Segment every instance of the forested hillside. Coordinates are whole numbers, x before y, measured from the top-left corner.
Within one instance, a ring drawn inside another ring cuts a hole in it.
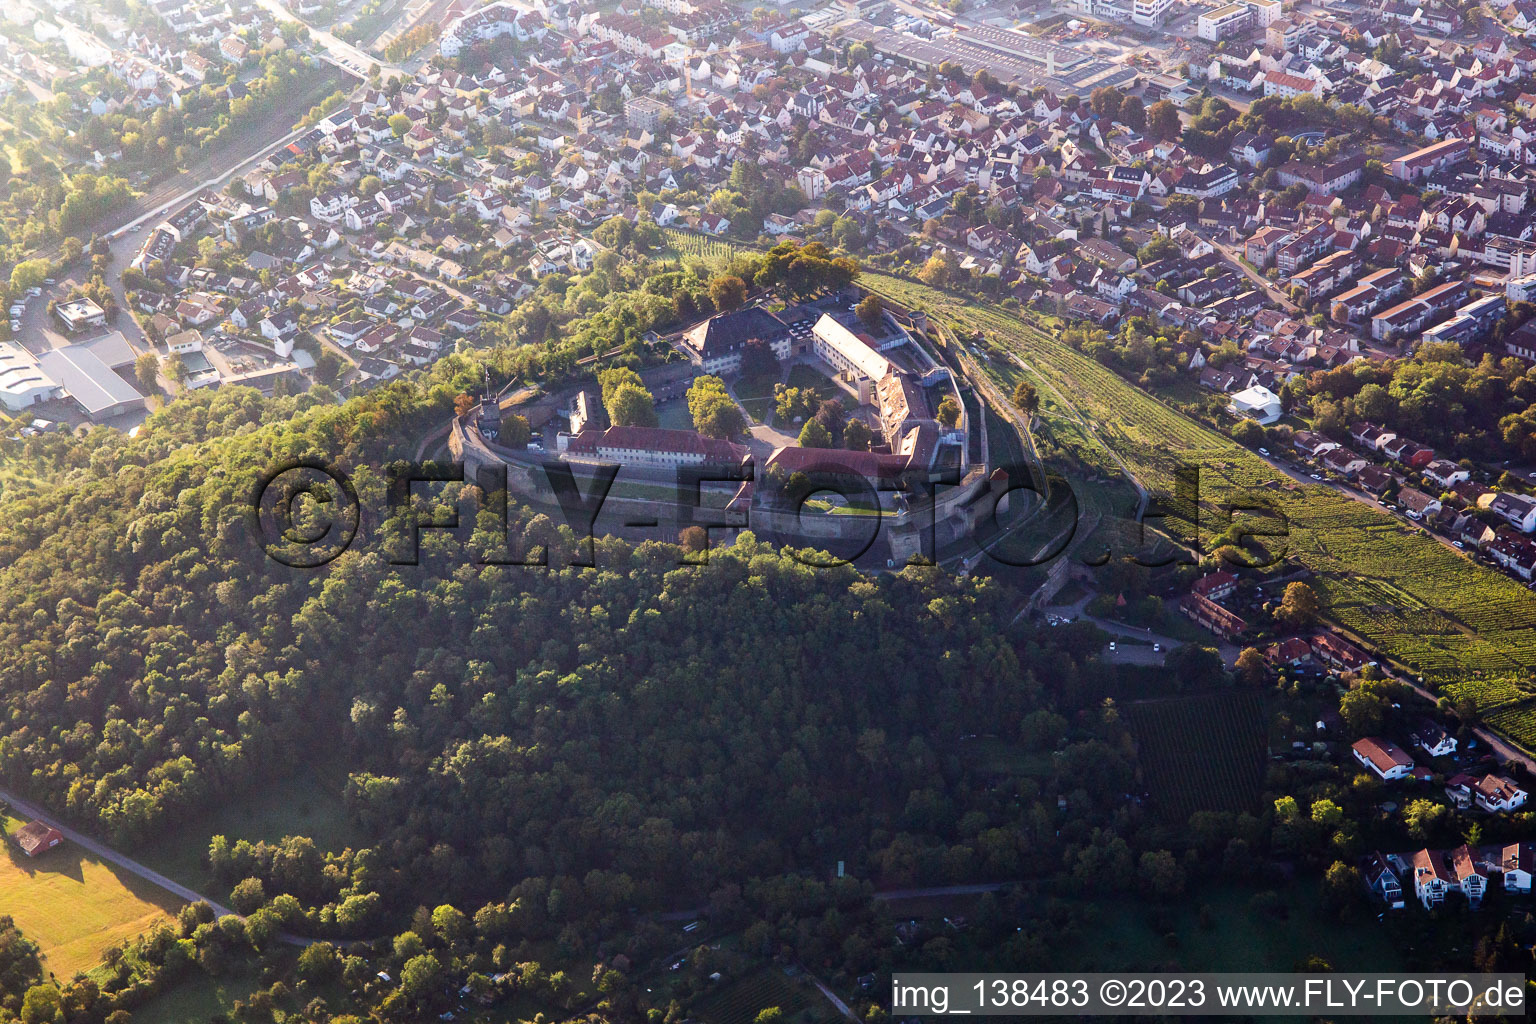
[[[267,562],[245,526],[246,498],[255,476],[277,457],[316,457],[348,466],[372,507],[382,507],[381,466],[450,410],[454,393],[480,379],[480,366],[455,356],[420,383],[394,385],[337,408],[319,396],[268,401],[238,389],[182,398],[157,415],[135,441],[103,431],[82,440],[30,439],[16,455],[52,466],[57,485],[7,503],[1,536],[0,775],[118,842],[139,843],[212,801],[223,801],[321,750],[346,758],[349,809],[377,847],[325,861],[312,850],[215,852],[214,870],[233,883],[251,876],[300,899],[313,930],[343,936],[378,927],[425,885],[442,897],[504,900],[512,883],[534,885],[548,925],[623,906],[685,904],[725,881],[797,870],[820,872],[845,857],[896,883],[1011,875],[1054,826],[1040,805],[982,789],[954,751],[962,736],[987,732],[1053,749],[1067,737],[1067,722],[1040,708],[1074,689],[1078,631],[1053,632],[1050,651],[1003,627],[1012,608],[998,585],[917,569],[872,580],[847,569],[815,569],[746,537],[704,566],[680,566],[676,548],[599,541],[597,568],[562,568],[560,528],[523,512],[516,529],[555,546],[551,568],[478,567],[450,536],[426,535],[424,567],[390,567],[377,544],[362,544],[319,572]],[[1126,759],[1089,734],[1062,755],[1062,785],[1103,815],[1126,786]]]

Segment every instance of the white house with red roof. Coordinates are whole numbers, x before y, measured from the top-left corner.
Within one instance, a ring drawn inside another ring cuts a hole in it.
[[[1383,781],[1392,781],[1406,777],[1414,769],[1414,761],[1405,751],[1389,741],[1378,737],[1366,737],[1353,744],[1352,749],[1355,758],[1362,765],[1370,769]]]

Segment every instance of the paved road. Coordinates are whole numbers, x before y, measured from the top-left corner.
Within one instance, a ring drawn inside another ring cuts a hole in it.
[[[151,230],[170,212],[188,202],[204,189],[220,186],[233,175],[242,172],[274,149],[293,141],[309,129],[292,130],[290,126],[304,111],[283,103],[214,151],[194,162],[188,170],[152,187],[147,193],[97,222],[92,229],[108,240],[111,247],[106,277],[122,311],[110,327],[121,332],[141,352],[151,347],[128,311],[121,276]],[[73,269],[59,273],[60,283],[28,303],[16,339],[35,354],[73,341],[53,328],[46,313],[47,299],[66,295],[70,284],[82,278],[87,257],[83,257]],[[40,254],[57,260],[59,247]],[[307,95],[292,98],[302,104],[312,98]]]
[[[387,62],[360,48],[339,38],[327,30],[304,20],[289,10],[278,0],[257,0],[258,4],[279,20],[301,24],[309,31],[311,41],[324,48],[326,58],[342,69],[366,78],[373,69],[379,70],[381,82],[387,82],[394,78],[411,76],[413,70]]]
[[[41,821],[58,829],[68,841],[84,849],[99,858],[125,870],[188,902],[206,902],[213,908],[216,915],[220,917],[230,915],[232,911],[203,895],[147,867],[106,845],[72,829],[34,804],[4,790],[0,790],[0,797],[22,816],[34,820]]]
[[[1069,605],[1044,607],[1041,611],[1070,619],[1080,619],[1092,623],[1112,636],[1139,642],[1131,645],[1121,645],[1116,654],[1121,656],[1109,660],[1129,663],[1162,664],[1166,653],[1176,647],[1183,646],[1185,641],[1155,633],[1144,627],[1137,627],[1091,615],[1085,611],[1086,605],[1097,595],[1089,593]],[[1211,635],[1208,645],[1214,645],[1228,665],[1233,664],[1241,650],[1238,646]],[[1163,652],[1152,652],[1150,644],[1162,644]]]
[[[873,895],[874,899],[882,901],[892,901],[942,896],[977,895],[1001,890],[1016,883],[1009,881],[1002,882],[964,884],[947,886],[939,886],[877,892]]]
[[[305,26],[309,30],[311,42],[320,44],[333,60],[365,76],[374,65],[380,66],[381,76],[389,67],[370,54],[324,30],[312,25],[289,10],[277,0],[257,0],[258,4],[281,22],[285,21]],[[397,74],[399,69],[393,69]]]
[[[1536,772],[1536,760],[1497,734],[1482,726],[1474,726],[1472,730],[1477,737],[1491,748],[1502,762],[1517,762],[1525,766],[1528,771]],[[1394,675],[1395,679],[1406,684],[1416,693],[1433,704],[1437,704],[1441,695],[1432,692],[1412,678],[1405,675]]]
[[[843,1000],[834,993],[832,989],[819,978],[806,971],[806,976],[818,989],[822,994],[839,1012],[845,1019],[859,1024],[860,1020]]]
[[[1263,458],[1274,470],[1303,485],[1332,488],[1345,496],[1392,517],[1408,530],[1417,532],[1435,541],[1444,547],[1473,561],[1478,561],[1464,549],[1457,548],[1452,540],[1426,528],[1421,524],[1388,507],[1372,495],[1330,476],[1323,476],[1321,480],[1313,480],[1309,474],[1317,470],[1295,468],[1273,455],[1267,457],[1254,452],[1259,458]]]
[[[190,903],[205,902],[211,907],[216,917],[239,916],[234,911],[202,894],[155,871],[110,847],[69,827],[36,805],[5,790],[0,790],[0,798],[23,817],[42,822],[58,829],[68,842],[75,844],[100,859],[116,866]],[[287,945],[306,947],[320,940],[297,935],[287,932],[278,932],[277,940]],[[364,940],[342,938],[331,940],[338,945]]]
[[[1299,307],[1272,282],[1255,272],[1240,258],[1240,254],[1232,247],[1213,241],[1213,245],[1221,256],[1234,268],[1258,288],[1273,302],[1292,314],[1299,313]]]

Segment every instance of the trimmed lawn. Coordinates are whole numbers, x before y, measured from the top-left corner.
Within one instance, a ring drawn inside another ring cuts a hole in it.
[[[26,857],[8,837],[26,821],[7,815],[2,817],[6,836],[6,856],[0,859],[0,912],[12,917],[25,936],[39,943],[47,969],[64,981],[99,964],[105,948],[141,934],[158,922],[171,920],[182,906],[182,901],[114,865],[105,863],[68,842],[33,859]]]
[[[773,393],[775,385],[778,381],[778,375],[766,374],[752,377],[740,377],[733,383],[732,388],[741,406],[754,421],[761,424],[767,424],[773,415],[774,409]]]
[[[814,390],[822,400],[835,397],[844,397],[844,393],[821,373],[804,364],[797,364],[790,368],[786,386]]]
[[[686,399],[676,399],[659,404],[657,408],[658,424],[661,428],[685,430],[692,430],[694,426],[692,417]]]
[[[236,1001],[246,999],[261,985],[254,972],[244,971],[215,978],[195,968],[180,982],[133,1011],[134,1024],[184,1024],[196,1021],[208,1021],[217,1015],[230,1013]]]

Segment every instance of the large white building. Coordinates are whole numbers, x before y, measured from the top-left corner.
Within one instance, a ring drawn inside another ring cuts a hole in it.
[[[1256,384],[1233,395],[1227,410],[1230,414],[1241,419],[1251,419],[1262,425],[1269,425],[1278,421],[1283,413],[1280,398],[1262,385]]]
[[[1132,15],[1132,22],[1147,27],[1160,27],[1166,18],[1168,11],[1172,8],[1174,0],[1134,0]]]
[[[63,388],[43,372],[34,357],[24,349],[12,342],[0,343],[0,401],[9,411],[17,412],[43,402],[62,397]]]
[[[705,437],[694,431],[634,426],[615,426],[606,430],[586,429],[576,436],[560,435],[559,450],[567,460],[587,459],[649,469],[669,469],[687,466],[738,466],[749,453],[748,447],[728,441]]]
[[[1197,20],[1197,34],[1199,38],[1212,42],[1216,42],[1234,35],[1249,28],[1252,24],[1253,12],[1246,3],[1232,3],[1200,14]]]
[[[144,408],[145,398],[116,371],[134,364],[137,355],[119,331],[86,342],[49,350],[37,358],[42,373],[62,386],[64,392],[77,403],[95,423]]]
[[[1302,95],[1321,96],[1322,91],[1320,81],[1309,77],[1294,75],[1278,71],[1271,71],[1264,75],[1263,89],[1265,97],[1276,96],[1287,99]]]
[[[1256,28],[1263,30],[1281,18],[1283,14],[1283,6],[1281,0],[1243,0],[1252,12],[1253,22]]]
[[[880,381],[892,370],[889,361],[876,350],[872,343],[859,336],[828,314],[823,314],[812,329],[814,352],[838,372],[846,375],[856,383]]]
[[[546,32],[538,13],[518,9],[505,2],[497,2],[463,16],[450,23],[440,38],[439,49],[442,56],[449,58],[458,56],[463,49],[476,43],[510,35],[521,41],[542,37]]]

